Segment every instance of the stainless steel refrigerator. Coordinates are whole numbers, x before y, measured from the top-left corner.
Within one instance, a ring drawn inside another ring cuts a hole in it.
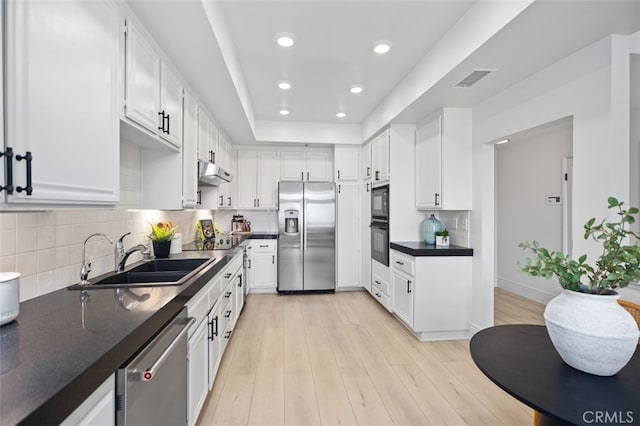
[[[280,181],[278,185],[278,220],[279,224],[278,243],[278,292],[330,291],[335,289],[335,264],[336,192],[334,183],[323,182]]]

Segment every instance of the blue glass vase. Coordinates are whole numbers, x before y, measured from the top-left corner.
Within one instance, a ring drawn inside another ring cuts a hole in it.
[[[432,213],[429,218],[425,219],[424,224],[424,240],[426,244],[434,245],[436,238],[435,233],[442,230],[442,226],[440,221]]]

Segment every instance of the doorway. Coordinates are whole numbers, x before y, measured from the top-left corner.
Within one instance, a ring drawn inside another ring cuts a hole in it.
[[[543,246],[555,251],[562,251],[571,246],[571,183],[573,122],[571,118],[565,118],[511,135],[508,143],[495,145],[495,187],[496,283],[498,287],[544,304],[559,292],[557,284],[551,280],[529,276],[521,272],[521,266],[529,255],[517,246],[524,241],[537,241]]]

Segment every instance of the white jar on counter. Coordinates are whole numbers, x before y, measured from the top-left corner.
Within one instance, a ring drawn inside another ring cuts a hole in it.
[[[8,323],[14,320],[19,315],[19,281],[20,273],[16,272],[0,272],[0,326]]]

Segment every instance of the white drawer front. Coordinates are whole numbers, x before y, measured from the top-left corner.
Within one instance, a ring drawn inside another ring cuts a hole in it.
[[[199,324],[206,316],[209,310],[208,286],[205,286],[192,298],[186,304],[188,315],[196,319],[195,326],[189,328],[188,336],[191,336],[195,331]]]
[[[374,283],[373,285],[372,283],[372,294],[375,299],[391,313],[392,309],[389,296],[386,294]]]
[[[276,249],[277,241],[275,240],[255,240],[251,243],[254,252],[266,252],[275,253]]]
[[[375,286],[380,291],[386,295],[390,294],[389,288],[389,284],[386,280],[375,273],[372,273],[372,286]]]
[[[391,255],[390,264],[393,269],[401,271],[413,277],[415,274],[415,263],[414,258],[395,251],[391,251]]]

